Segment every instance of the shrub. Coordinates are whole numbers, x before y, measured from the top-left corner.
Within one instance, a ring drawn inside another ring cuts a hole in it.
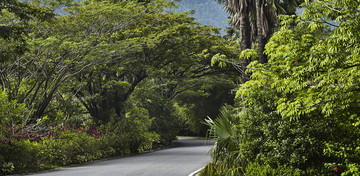
[[[302,171],[298,169],[294,169],[290,167],[287,167],[283,165],[279,165],[278,167],[272,168],[271,166],[267,165],[262,165],[258,163],[252,163],[248,164],[245,170],[246,170],[245,176],[261,175],[262,176],[298,176],[302,175]]]
[[[13,134],[14,130],[14,125],[19,123],[23,123],[24,120],[28,111],[24,103],[19,103],[15,100],[9,101],[9,98],[6,92],[2,90],[1,85],[0,87],[0,139],[3,139]]]
[[[94,123],[91,127],[81,127],[77,128],[74,126],[62,126],[47,131],[43,130],[31,131],[33,137],[22,135],[29,133],[27,128],[20,128],[22,132],[21,135],[26,137],[19,138],[19,135],[12,136],[4,142],[0,143],[0,174],[12,174],[27,173],[45,169],[53,168],[66,165],[82,163],[112,156],[121,156],[126,154],[140,152],[146,150],[152,149],[152,145],[154,141],[159,139],[157,134],[138,129],[129,128],[128,130],[124,130],[123,123],[119,122],[102,126],[101,128],[97,128]],[[127,125],[131,126],[130,121]]]
[[[336,120],[338,117],[329,117],[325,118],[320,116],[304,117],[295,121],[285,120],[275,112],[261,113],[260,110],[247,108],[246,113],[238,113],[235,108],[230,114],[229,110],[224,109],[221,116],[216,119],[210,127],[211,127],[216,143],[212,152],[213,160],[205,169],[203,175],[289,175],[323,175],[338,174],[351,175],[358,171],[359,156],[358,133],[355,128],[342,128]],[[336,145],[330,142],[335,139],[343,143]],[[262,109],[272,109],[269,107],[262,107]],[[350,142],[345,142],[354,139]],[[335,173],[334,169],[337,168]]]
[[[32,143],[28,138],[27,140],[21,141],[14,141],[7,143],[1,143],[0,146],[0,154],[3,158],[3,162],[2,167],[0,164],[1,173],[4,174],[29,172],[36,171],[43,167],[42,169],[45,167],[42,162],[41,147],[42,146],[37,143]]]

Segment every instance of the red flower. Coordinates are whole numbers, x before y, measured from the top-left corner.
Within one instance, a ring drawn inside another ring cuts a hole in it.
[[[51,131],[48,131],[48,135],[49,137],[51,133],[49,132]]]
[[[98,135],[96,136],[97,140],[100,136]]]
[[[293,63],[296,65],[299,63],[296,61]]]
[[[337,172],[338,170],[338,168],[334,168],[334,171]]]

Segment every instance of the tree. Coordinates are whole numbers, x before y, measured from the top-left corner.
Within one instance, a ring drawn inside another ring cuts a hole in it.
[[[230,22],[234,27],[239,29],[240,33],[241,40],[240,44],[241,50],[251,49],[252,43],[252,36],[253,29],[252,29],[250,20],[251,20],[249,12],[250,13],[251,12],[253,7],[254,7],[252,1],[246,0],[216,0],[220,3],[221,3],[225,4],[225,8],[229,13],[233,14],[232,20]],[[242,60],[240,66],[241,64],[242,81],[245,82],[249,79],[248,75],[245,74],[246,68],[248,64],[252,61],[246,58],[241,58]]]
[[[227,10],[234,15],[232,23],[235,27],[239,29],[241,33],[241,46],[242,50],[251,49],[252,44],[257,38],[258,46],[258,57],[260,63],[267,63],[266,55],[264,53],[264,48],[267,41],[270,37],[274,30],[277,25],[277,15],[281,14],[285,14],[290,15],[295,14],[297,8],[304,0],[289,1],[267,0],[254,0],[256,1],[248,0],[218,0],[219,3],[224,3]],[[244,70],[250,62],[249,58],[243,58],[243,62],[242,66]]]
[[[29,29],[34,26],[29,24],[29,21],[34,20],[42,21],[50,19],[54,17],[54,14],[49,8],[40,6],[36,6],[28,2],[22,2],[15,0],[4,0],[0,2],[0,12],[1,10],[0,19],[0,41],[1,45],[0,50],[0,62],[5,62],[13,59],[13,57],[17,57],[15,55],[24,53],[26,49],[26,44],[23,38],[30,30]],[[0,77],[0,82],[4,81]]]
[[[278,26],[278,22],[277,16],[282,14],[285,15],[295,15],[296,10],[304,0],[285,1],[273,0],[255,0],[256,22],[257,30],[258,53],[259,63],[267,63],[267,57],[265,53],[264,54],[265,49],[265,45],[275,30],[273,29]]]
[[[41,20],[49,19],[55,15],[52,12],[49,8],[43,7],[35,6],[30,3],[26,2],[22,2],[15,0],[5,0],[0,2],[0,10],[2,11],[2,15],[4,15],[2,19],[3,25],[1,25],[0,30],[1,30],[0,37],[5,38],[16,37],[14,38],[21,37],[21,32],[26,32],[24,27],[21,25],[23,24],[30,20],[36,19]],[[9,19],[10,15],[10,14],[15,16]]]
[[[27,2],[21,2],[16,0],[0,1],[0,8],[1,12],[0,17],[0,65],[0,84],[3,93],[7,95],[9,102],[14,103],[15,106],[24,106],[23,101],[17,97],[20,88],[18,87],[21,81],[23,68],[20,65],[20,70],[17,70],[19,65],[18,58],[23,57],[28,49],[28,46],[26,40],[27,35],[30,33],[32,28],[37,25],[40,24],[46,20],[51,20],[54,16],[52,10],[44,6],[39,6],[35,4]],[[13,124],[26,119],[28,111],[24,111],[22,120],[17,120],[13,119]],[[19,80],[16,81],[11,77],[15,74]]]
[[[121,118],[125,114],[124,107],[131,94],[142,81],[149,78],[160,77],[168,79],[194,79],[204,76],[218,73],[220,69],[214,69],[209,66],[211,56],[218,52],[228,53],[229,57],[236,57],[236,50],[229,43],[217,36],[211,34],[216,31],[209,27],[197,25],[185,12],[181,14],[173,13],[163,13],[163,8],[172,3],[159,1],[155,4],[140,6],[134,2],[119,2],[115,3],[106,1],[100,2],[90,1],[81,6],[76,6],[68,9],[69,15],[57,17],[56,23],[46,23],[38,26],[29,39],[31,50],[25,56],[20,58],[17,67],[21,68],[24,63],[34,63],[23,69],[19,69],[24,71],[20,78],[26,82],[18,82],[17,89],[26,83],[29,87],[28,91],[19,94],[21,100],[27,103],[32,112],[30,123],[34,122],[42,117],[46,113],[46,109],[51,103],[53,97],[71,90],[72,92],[96,121],[108,122],[111,117]],[[64,83],[69,84],[62,91],[58,90]]]

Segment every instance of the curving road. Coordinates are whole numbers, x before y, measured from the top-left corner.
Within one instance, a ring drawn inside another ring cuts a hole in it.
[[[210,160],[209,151],[213,144],[213,142],[206,141],[202,139],[187,137],[179,137],[179,141],[176,141],[174,147],[156,151],[122,158],[103,161],[98,161],[87,165],[72,167],[66,167],[47,172],[33,174],[31,175],[46,176],[65,176],[69,175],[80,176],[187,176],[190,174],[206,165]]]

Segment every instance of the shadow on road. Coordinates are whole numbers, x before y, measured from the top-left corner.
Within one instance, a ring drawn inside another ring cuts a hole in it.
[[[212,140],[205,140],[201,138],[187,137],[178,137],[179,140],[174,142],[173,148],[174,147],[188,147],[205,146],[210,146],[214,145],[214,141]]]

